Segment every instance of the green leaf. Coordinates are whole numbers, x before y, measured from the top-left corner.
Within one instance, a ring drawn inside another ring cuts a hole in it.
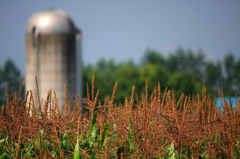
[[[0,147],[0,153],[1,157],[0,158],[2,158],[3,154],[5,157],[6,151],[6,150],[4,146],[4,144],[5,146],[8,138],[7,136],[5,139],[1,139],[0,142],[1,146]]]
[[[198,144],[199,144],[199,139],[195,139],[195,143]]]
[[[63,149],[67,150],[71,150],[71,146],[67,140],[63,140],[62,145]]]
[[[108,132],[107,132],[109,124],[108,122],[106,125],[105,123],[104,129],[102,135],[102,137],[101,146],[105,146],[105,145],[107,141],[107,140],[106,136]]]
[[[213,142],[217,143],[219,138],[218,134],[216,133],[215,137],[215,141]]]
[[[81,147],[80,145],[81,149],[89,149],[93,147],[91,147],[92,145],[92,140],[96,139],[92,137],[88,137],[81,145]]]
[[[98,110],[94,113],[93,117],[92,124],[90,129],[88,135],[91,134],[91,137],[95,137],[96,135],[96,122]]]
[[[130,120],[131,128],[134,129],[132,119],[130,117]]]
[[[6,154],[6,152],[4,152],[0,157],[0,159],[5,158]]]
[[[169,148],[169,155],[170,159],[175,159],[176,152],[174,147],[174,143],[172,142],[170,147]]]
[[[79,148],[79,139],[77,139],[77,142],[75,146],[74,155],[74,159],[80,159]]]
[[[1,138],[0,143],[2,143],[8,139],[8,137],[6,139],[2,139]]]
[[[150,128],[152,124],[153,120],[154,119],[152,119],[149,124],[148,128]]]
[[[204,159],[208,158],[208,154],[206,150],[205,152],[200,156]]]
[[[113,130],[116,131],[117,129],[116,123],[114,123],[114,125]]]
[[[68,132],[69,128],[75,117],[76,116],[73,116],[68,126],[67,127],[67,128],[63,136],[63,138],[64,140]]]
[[[44,129],[43,127],[40,131],[41,134],[44,134]]]
[[[130,143],[130,148],[133,149],[135,148],[133,143]]]

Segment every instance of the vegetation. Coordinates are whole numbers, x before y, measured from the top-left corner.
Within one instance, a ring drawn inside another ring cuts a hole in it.
[[[159,52],[152,50],[147,50],[140,64],[135,64],[131,61],[117,64],[112,60],[107,61],[103,59],[99,60],[96,65],[88,65],[83,68],[84,86],[86,86],[86,82],[91,83],[91,78],[94,73],[96,81],[95,87],[101,91],[100,98],[103,102],[104,97],[111,96],[112,87],[117,79],[119,83],[118,91],[115,97],[116,103],[124,103],[125,96],[131,96],[131,89],[132,85],[136,85],[135,92],[140,96],[142,91],[144,91],[144,84],[147,79],[149,91],[153,91],[158,82],[161,81],[161,89],[167,87],[175,92],[176,99],[178,99],[183,91],[187,95],[199,93],[201,92],[202,84],[205,81],[209,94],[217,97],[218,93],[217,87],[224,91],[226,96],[235,96],[236,94],[240,94],[240,59],[235,59],[231,53],[227,54],[222,61],[214,61],[206,60],[205,53],[201,50],[197,51],[187,50],[183,50],[182,48],[178,48],[175,52],[171,53],[166,57]],[[86,91],[84,96],[86,98]]]
[[[17,67],[12,60],[7,60],[3,66],[1,67],[0,65],[0,105],[5,104],[6,102],[5,91],[6,87],[7,87],[11,97],[14,91],[18,90],[20,83],[21,74],[19,69]],[[21,95],[24,96],[24,92],[25,91],[23,90]],[[24,89],[24,86],[23,88]]]
[[[0,158],[72,158],[76,159],[85,158],[156,158],[160,159],[169,158],[240,158],[240,101],[238,101],[236,109],[232,107],[232,103],[227,103],[223,96],[223,92],[218,91],[222,101],[222,108],[217,108],[214,100],[207,93],[206,87],[203,84],[202,94],[187,96],[183,94],[176,100],[174,91],[166,90],[162,91],[160,84],[149,94],[148,83],[145,83],[145,90],[139,97],[135,92],[135,87],[133,86],[131,95],[129,99],[125,98],[124,104],[120,105],[116,105],[114,101],[118,83],[116,81],[111,98],[106,98],[102,104],[98,98],[100,95],[98,90],[96,94],[94,75],[92,79],[91,89],[87,89],[87,97],[82,99],[84,108],[87,110],[84,114],[80,113],[83,107],[79,107],[79,96],[72,100],[68,99],[62,113],[58,108],[58,100],[55,92],[49,91],[44,104],[39,105],[40,102],[33,98],[31,90],[26,94],[25,100],[20,101],[21,87],[18,94],[15,92],[12,98],[8,95],[8,91],[6,88],[6,105],[2,106],[0,110]],[[74,107],[71,112],[72,103],[74,103]]]
[[[113,60],[107,61],[103,59],[99,60],[96,65],[84,65],[83,70],[83,86],[86,86],[86,83],[91,83],[92,76],[94,73],[96,81],[95,86],[97,90],[100,90],[99,97],[102,103],[104,102],[104,98],[111,95],[115,81],[118,80],[118,91],[115,97],[115,102],[123,104],[126,96],[131,96],[131,88],[134,84],[136,94],[140,96],[142,91],[144,91],[144,84],[146,79],[148,82],[148,87],[149,91],[153,91],[158,82],[161,81],[161,89],[167,87],[175,92],[176,99],[178,99],[183,91],[187,95],[196,94],[201,92],[202,84],[205,81],[208,93],[214,97],[218,95],[217,86],[224,92],[226,96],[235,96],[236,94],[240,94],[240,59],[235,59],[231,53],[227,54],[222,61],[210,61],[205,59],[205,53],[201,50],[197,51],[187,50],[183,50],[182,48],[178,48],[175,52],[171,53],[166,57],[161,54],[163,53],[148,49],[145,53],[139,65],[131,61],[116,64]],[[19,70],[11,60],[9,60],[1,67],[0,65],[0,105],[5,104],[6,103],[5,88],[8,87],[9,94],[12,95],[15,90],[18,90],[20,78],[21,74]],[[83,96],[87,97],[86,87],[85,87]],[[24,90],[22,96],[24,96]]]
[[[223,93],[227,96],[235,96],[240,93],[240,59],[236,60],[230,52],[222,61],[206,61],[204,53],[200,50],[196,52],[179,48],[174,52],[165,57],[160,53],[152,50],[147,50],[140,65],[130,62],[115,64],[113,60],[107,61],[101,58],[96,65],[85,65],[83,69],[84,93],[84,98],[78,97],[66,100],[63,110],[59,110],[56,92],[50,90],[46,99],[41,105],[38,99],[34,99],[31,89],[24,96],[24,81],[20,80],[21,73],[11,60],[7,61],[0,70],[0,158],[129,158],[219,158],[240,158],[240,100],[236,104],[236,108],[232,107],[233,103],[227,103]],[[216,107],[215,96],[221,97],[222,107]],[[207,85],[202,85],[204,80]],[[21,86],[17,94],[19,85]],[[78,105],[80,100],[82,104]],[[85,113],[81,113],[84,109]]]

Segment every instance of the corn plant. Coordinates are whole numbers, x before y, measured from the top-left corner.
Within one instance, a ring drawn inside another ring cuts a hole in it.
[[[0,107],[0,158],[75,158],[73,159],[94,158],[154,158],[158,159],[173,158],[181,159],[188,158],[240,158],[240,101],[236,102],[237,107],[233,108],[231,103],[226,102],[223,93],[219,89],[219,95],[222,100],[222,107],[217,109],[216,105],[215,98],[210,98],[204,85],[202,94],[188,96],[182,95],[177,100],[173,91],[166,89],[162,91],[159,83],[155,90],[149,94],[147,83],[145,91],[140,95],[135,94],[133,86],[131,97],[126,98],[124,104],[115,104],[114,99],[118,83],[115,84],[111,98],[107,96],[102,104],[98,98],[100,91],[95,92],[94,84],[95,82],[93,76],[91,92],[87,84],[87,98],[81,99],[83,104],[79,106],[80,97],[66,99],[65,105],[62,111],[59,109],[57,95],[53,90],[49,92],[44,102],[33,98],[33,94],[30,89],[22,101],[20,100],[21,88],[19,92],[15,92],[11,98],[8,95],[8,91],[6,88],[6,104]],[[83,108],[86,113],[81,113]]]

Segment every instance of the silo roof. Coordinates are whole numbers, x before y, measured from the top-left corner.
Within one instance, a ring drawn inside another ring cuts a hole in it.
[[[39,33],[44,34],[70,34],[74,32],[75,30],[74,24],[73,23],[71,19],[64,11],[57,9],[48,9],[36,13],[31,17],[27,25],[26,33],[28,34],[32,34],[36,29]]]

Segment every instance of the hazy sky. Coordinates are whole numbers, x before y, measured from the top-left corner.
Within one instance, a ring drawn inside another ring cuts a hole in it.
[[[81,29],[83,33],[82,54],[84,63],[93,63],[102,57],[109,59],[114,58],[116,62],[125,61],[131,58],[138,63],[148,47],[161,52],[165,55],[174,50],[180,45],[185,49],[190,48],[194,50],[201,49],[207,53],[207,58],[212,59],[221,58],[230,51],[240,58],[240,0],[203,0],[199,1],[185,0],[173,0],[169,1],[153,0],[121,0],[117,1],[109,0],[103,0],[99,1],[93,0],[78,1],[68,0],[55,0],[43,1],[23,0],[19,1],[1,0],[0,3],[0,65],[3,65],[7,58],[12,58],[23,73],[25,74],[25,37],[26,25],[31,15],[38,11],[50,8],[59,8],[66,12],[72,19],[77,27]]]

